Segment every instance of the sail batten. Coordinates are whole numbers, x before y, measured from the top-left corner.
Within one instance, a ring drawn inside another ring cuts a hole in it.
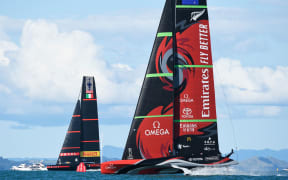
[[[173,77],[173,73],[154,73],[152,74],[148,74],[147,73],[146,78],[157,77]]]
[[[213,68],[213,65],[175,65],[175,67],[180,68]]]
[[[157,35],[157,37],[172,37],[173,36],[173,32],[158,32]]]
[[[173,117],[173,114],[169,114],[171,115],[160,115],[146,116],[136,116],[133,118],[138,119],[150,118],[154,118],[158,117],[156,118],[167,117]]]

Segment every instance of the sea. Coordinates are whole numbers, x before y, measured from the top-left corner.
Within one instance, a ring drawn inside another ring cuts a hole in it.
[[[85,172],[59,171],[14,171],[8,170],[4,171],[0,171],[0,180],[29,180],[33,179],[38,180],[66,180],[64,179],[71,180],[91,179],[96,180],[98,179],[101,180],[159,180],[157,179],[164,180],[210,180],[265,180],[288,180],[288,172],[284,171],[266,172],[241,172],[237,170],[222,168],[216,169],[202,169],[196,170],[191,171],[191,173],[185,175],[183,174],[175,174],[153,175],[106,175],[102,174],[98,171]]]

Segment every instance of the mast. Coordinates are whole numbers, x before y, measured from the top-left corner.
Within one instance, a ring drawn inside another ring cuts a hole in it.
[[[177,51],[177,61],[175,66],[176,78],[175,82],[174,117],[174,130],[175,134],[174,138],[175,148],[177,156],[184,157],[190,161],[194,161],[196,159],[200,161],[207,160],[219,160],[221,155],[219,151],[218,140],[215,95],[213,73],[213,65],[212,60],[207,5],[206,0],[177,0],[176,11],[176,29]]]
[[[81,125],[82,123],[81,130],[81,149],[80,153],[81,161],[82,162],[90,164],[99,164],[100,162],[100,152],[99,137],[98,118],[97,99],[96,95],[96,91],[94,77],[85,76],[83,79],[81,98]]]

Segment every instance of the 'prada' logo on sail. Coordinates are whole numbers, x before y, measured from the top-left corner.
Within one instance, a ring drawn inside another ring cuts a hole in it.
[[[159,127],[161,126],[161,125],[159,121],[154,121],[153,124],[153,129],[149,129],[145,130],[145,135],[148,136],[161,136],[168,135],[170,134],[168,130],[169,129]]]

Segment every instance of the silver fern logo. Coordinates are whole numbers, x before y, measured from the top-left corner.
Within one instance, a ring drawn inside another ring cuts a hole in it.
[[[191,14],[190,23],[192,21],[196,21],[205,13],[206,9],[201,10],[203,11],[193,12]]]

